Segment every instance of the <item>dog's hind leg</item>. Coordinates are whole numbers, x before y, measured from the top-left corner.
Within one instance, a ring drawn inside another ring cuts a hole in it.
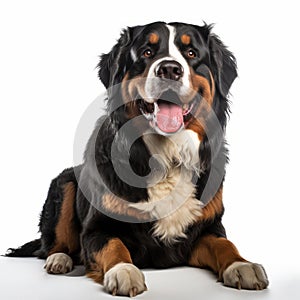
[[[70,256],[78,252],[80,247],[79,244],[79,232],[78,227],[74,219],[75,215],[75,207],[76,191],[76,187],[73,182],[69,182],[64,184],[63,189],[63,198],[57,222],[55,229],[55,238],[53,246],[48,253],[48,256],[46,261],[45,268],[48,271],[46,272],[55,274],[64,273],[71,271],[73,266],[73,262]]]
[[[48,273],[56,274],[65,273],[71,270],[73,266],[72,258],[76,257],[80,251],[79,237],[80,227],[75,208],[76,204],[77,182],[75,175],[75,170],[73,168],[64,170],[56,179],[55,177],[50,186],[46,202],[45,202],[41,216],[40,224],[41,238],[41,249],[37,251],[36,255],[41,258],[47,258],[45,268]]]

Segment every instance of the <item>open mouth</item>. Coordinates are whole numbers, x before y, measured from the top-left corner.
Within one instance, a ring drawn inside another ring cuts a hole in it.
[[[160,134],[166,135],[170,135],[178,132],[183,129],[185,125],[190,119],[192,117],[195,106],[196,99],[188,104],[182,104],[179,98],[175,92],[169,92],[161,94],[163,95],[153,103],[149,103],[141,99],[139,105],[141,112],[148,121],[149,119],[149,124]]]

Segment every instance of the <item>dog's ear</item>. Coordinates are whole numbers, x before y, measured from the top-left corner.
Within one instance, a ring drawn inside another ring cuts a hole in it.
[[[237,70],[236,61],[234,55],[231,53],[217,36],[211,33],[208,36],[208,42],[210,54],[211,66],[212,71],[215,78],[214,79],[216,83],[216,87],[222,96],[225,97],[228,95],[230,87],[237,76]]]
[[[106,88],[107,88],[113,85],[121,82],[127,70],[127,67],[132,63],[131,60],[128,49],[131,42],[131,28],[127,28],[122,32],[120,37],[116,44],[108,54],[102,54],[101,59],[98,65],[99,70],[98,73],[100,79]]]

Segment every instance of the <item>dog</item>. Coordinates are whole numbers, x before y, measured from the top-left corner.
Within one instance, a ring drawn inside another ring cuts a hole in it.
[[[10,248],[6,255],[12,257],[33,256],[46,259],[45,268],[48,273],[59,274],[71,271],[74,263],[83,263],[88,277],[103,285],[107,292],[116,295],[135,296],[147,290],[142,268],[166,268],[178,266],[188,266],[211,269],[226,286],[242,289],[259,290],[267,288],[269,281],[262,265],[250,262],[242,257],[233,243],[228,240],[222,222],[224,210],[222,199],[223,184],[228,154],[224,135],[229,109],[228,96],[230,87],[237,76],[237,69],[235,57],[212,31],[212,26],[206,24],[202,26],[180,23],[155,22],[147,25],[125,28],[116,44],[109,53],[101,56],[98,76],[107,90],[106,114],[100,117],[88,142],[82,164],[65,170],[52,181],[41,215],[39,226],[41,237],[16,249]]]

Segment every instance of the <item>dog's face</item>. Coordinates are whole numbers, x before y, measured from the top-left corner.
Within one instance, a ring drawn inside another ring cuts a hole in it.
[[[142,114],[148,121],[150,126],[154,128],[159,134],[166,135],[173,134],[188,126],[191,120],[198,116],[204,103],[206,108],[212,106],[216,97],[220,102],[222,97],[226,100],[229,88],[236,76],[236,67],[234,58],[218,38],[210,33],[210,27],[206,25],[202,27],[180,23],[173,23],[167,24],[159,22],[146,25],[129,28],[125,31],[110,53],[102,56],[99,74],[102,81],[107,88],[113,85],[121,83],[122,87],[122,100],[127,107],[127,113],[130,118]]]

